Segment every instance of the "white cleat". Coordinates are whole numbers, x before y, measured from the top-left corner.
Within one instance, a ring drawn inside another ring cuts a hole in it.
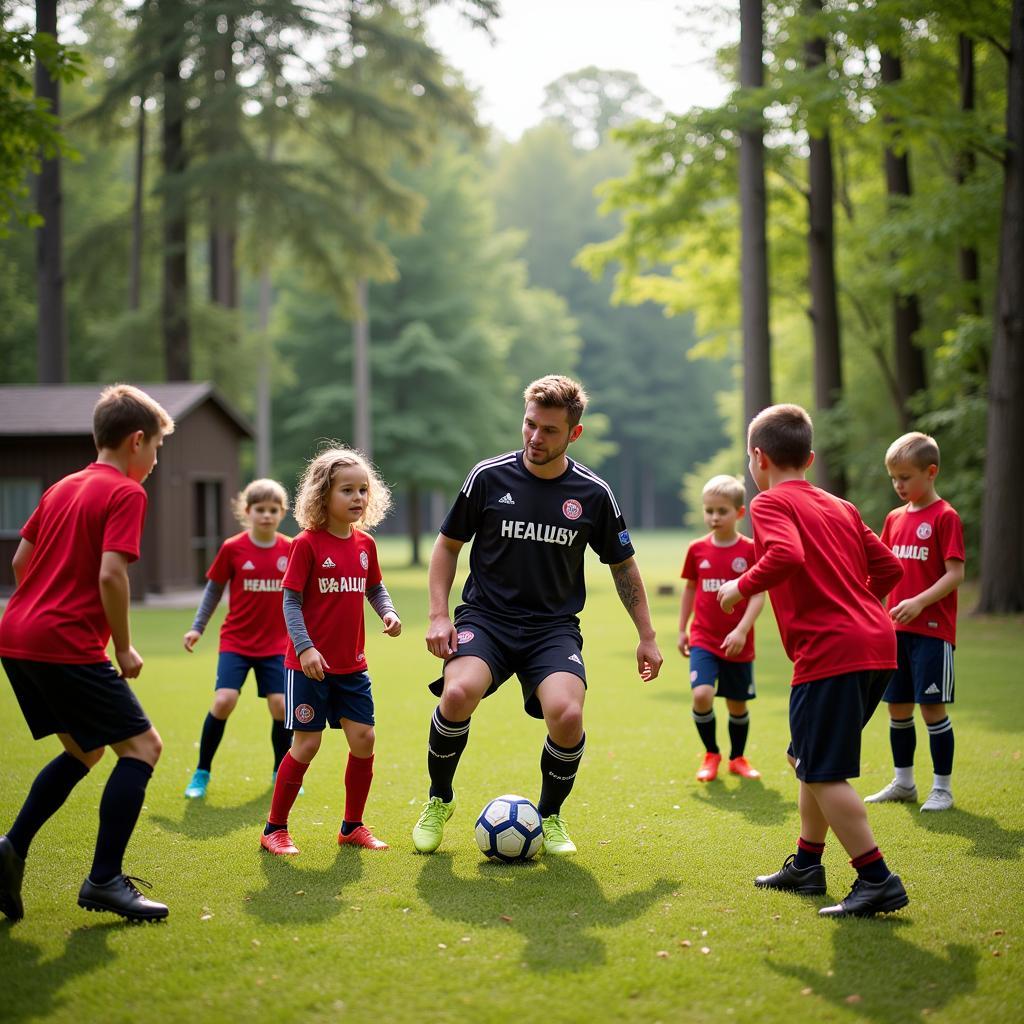
[[[919,809],[923,812],[928,811],[943,811],[951,809],[954,805],[953,795],[950,791],[933,787],[928,797]]]
[[[864,798],[864,803],[907,802],[916,802],[918,798],[916,784],[909,787],[903,786],[893,780],[888,785],[878,792]]]

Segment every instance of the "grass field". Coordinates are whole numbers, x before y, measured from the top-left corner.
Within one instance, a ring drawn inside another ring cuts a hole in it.
[[[870,814],[881,847],[906,884],[912,904],[897,915],[881,920],[819,921],[816,900],[755,891],[751,877],[779,866],[799,834],[794,781],[785,761],[789,669],[768,612],[760,622],[749,757],[765,776],[753,784],[728,776],[706,787],[694,782],[700,747],[689,714],[687,674],[675,647],[678,596],[654,596],[656,584],[675,584],[685,541],[680,533],[639,538],[638,549],[667,663],[660,679],[645,687],[635,675],[635,635],[603,568],[593,564],[584,627],[589,675],[586,758],[566,813],[580,856],[507,868],[482,861],[471,833],[477,811],[489,798],[509,790],[537,798],[543,725],[524,716],[514,683],[488,700],[478,712],[456,782],[459,806],[438,855],[413,855],[408,835],[426,793],[425,738],[433,701],[424,687],[438,665],[424,650],[425,575],[401,566],[404,548],[382,544],[385,578],[406,624],[398,641],[378,635],[370,612],[368,649],[378,713],[376,776],[366,819],[393,848],[382,855],[337,848],[335,838],[342,810],[343,738],[328,735],[290,822],[302,856],[276,860],[260,852],[257,838],[270,800],[269,718],[250,681],[225,735],[206,802],[186,804],[181,794],[195,761],[198,732],[210,699],[219,617],[193,657],[179,648],[190,612],[142,609],[134,614],[135,643],[147,661],[137,691],[166,744],[125,868],[156,883],[153,895],[172,908],[166,926],[133,926],[77,909],[74,898],[91,858],[99,796],[112,762],[105,758],[34,842],[26,872],[24,921],[0,924],[0,1021],[107,1021],[528,1021],[944,1021],[1009,1022],[1024,1019],[1024,786],[1023,621],[962,618],[957,656],[955,810],[928,817],[905,805],[872,807]],[[0,685],[0,829],[8,825],[54,742],[32,743],[8,687]],[[872,792],[891,778],[887,730],[881,714],[867,727],[859,792]],[[837,842],[825,854],[830,898],[844,896],[853,875]],[[931,781],[926,734],[918,728],[918,787]]]

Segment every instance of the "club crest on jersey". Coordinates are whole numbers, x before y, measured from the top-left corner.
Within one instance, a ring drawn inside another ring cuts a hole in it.
[[[314,717],[315,713],[313,708],[307,704],[301,704],[294,710],[294,716],[301,724],[308,724]]]
[[[741,556],[734,558],[731,564],[732,570],[738,573],[742,573],[746,571],[748,567],[747,560]]]
[[[279,571],[284,572],[287,567],[287,561],[288,561],[286,556],[281,556],[277,559],[276,566]]]
[[[562,510],[564,515],[571,520],[576,520],[580,518],[583,513],[583,509],[581,503],[575,499],[568,499],[563,503]]]
[[[334,568],[337,566],[329,556],[322,562],[322,568]]]
[[[458,632],[457,639],[460,644],[468,643],[474,639],[475,635],[471,630],[463,630]]]
[[[359,555],[359,561],[361,566],[364,570],[368,570],[368,566],[369,562],[367,552],[362,550]]]
[[[922,540],[927,540],[932,534],[932,526],[928,523],[920,523],[916,530],[916,536]]]
[[[246,570],[251,571],[255,569],[254,563],[250,560],[246,560],[242,566],[242,570]]]

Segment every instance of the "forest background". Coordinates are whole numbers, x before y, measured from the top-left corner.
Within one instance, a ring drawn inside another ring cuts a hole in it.
[[[982,606],[994,611],[1024,608],[1024,436],[1022,177],[1024,22],[1022,0],[689,5],[677,15],[681,32],[714,23],[735,39],[713,57],[732,93],[719,107],[668,112],[637,75],[612,68],[571,69],[548,87],[542,122],[510,142],[478,126],[475,98],[427,37],[430,2],[168,0],[0,3],[0,165],[0,362],[4,382],[209,379],[258,426],[249,471],[275,475],[290,488],[322,437],[353,443],[369,451],[402,500],[394,525],[415,538],[432,529],[473,461],[516,445],[522,385],[546,371],[581,377],[593,399],[576,455],[613,484],[629,523],[646,527],[698,524],[700,483],[714,472],[743,472],[745,418],[770,401],[799,401],[816,416],[819,482],[856,501],[876,529],[893,501],[881,458],[889,441],[908,428],[934,432],[943,448],[941,491],[963,515],[973,571],[985,532],[993,565],[982,573]],[[491,0],[449,2],[485,36],[502,12]]]

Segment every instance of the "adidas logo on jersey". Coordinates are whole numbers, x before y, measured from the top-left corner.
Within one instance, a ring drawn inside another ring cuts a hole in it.
[[[937,685],[933,682],[924,692],[927,694],[938,694],[940,691]]]
[[[242,570],[254,570],[255,566],[251,560],[247,560],[242,566]]]
[[[568,656],[568,661],[569,660],[578,664],[583,665],[583,663],[579,656],[574,653]]]
[[[334,568],[337,566],[329,556],[323,561],[322,566],[324,568]]]
[[[707,569],[711,568],[711,564],[709,560],[703,559],[698,567],[701,569]]]
[[[514,505],[515,502],[510,493],[507,492],[503,497],[499,499],[499,503],[510,505]]]

